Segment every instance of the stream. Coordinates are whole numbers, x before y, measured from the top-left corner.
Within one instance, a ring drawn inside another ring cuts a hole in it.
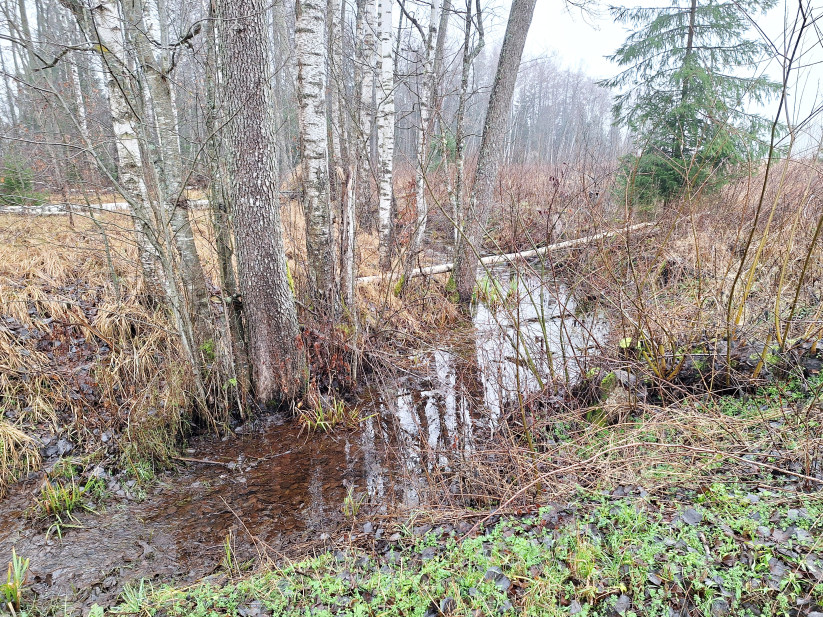
[[[29,586],[44,601],[67,599],[81,607],[114,604],[124,585],[138,580],[191,581],[220,572],[228,537],[238,560],[301,555],[345,537],[369,535],[378,539],[384,532],[382,518],[425,503],[431,472],[451,470],[483,440],[493,440],[505,408],[517,400],[518,393],[534,391],[556,379],[574,379],[580,369],[573,356],[596,352],[597,342],[608,333],[603,316],[581,313],[566,288],[544,285],[538,276],[520,276],[503,267],[493,271],[499,295],[509,295],[509,302],[491,300],[479,304],[471,327],[450,334],[438,347],[414,355],[415,374],[403,374],[388,383],[373,383],[361,403],[363,421],[358,430],[308,434],[296,421],[274,414],[239,428],[235,436],[221,440],[211,437],[196,438],[187,446],[176,469],[160,474],[142,499],[113,496],[105,510],[78,514],[76,528],[67,528],[60,539],[31,524],[25,515],[41,485],[42,477],[13,487],[0,512],[0,562],[5,563],[13,549],[31,560]],[[375,524],[354,524],[343,512],[353,508]]]

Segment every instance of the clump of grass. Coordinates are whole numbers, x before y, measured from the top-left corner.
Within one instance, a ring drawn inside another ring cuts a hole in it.
[[[355,518],[358,514],[365,499],[366,495],[357,495],[355,492],[355,487],[352,485],[348,485],[346,495],[344,498],[341,508],[343,515],[347,518]]]
[[[28,578],[29,559],[18,556],[15,548],[12,548],[12,558],[8,565],[7,576],[6,583],[0,585],[0,594],[4,601],[4,605],[18,611],[20,610],[21,606],[23,590],[27,584]]]
[[[66,479],[58,477],[51,478],[47,477],[42,487],[41,492],[31,510],[32,516],[49,522],[47,537],[54,533],[62,540],[64,530],[68,528],[77,527],[78,523],[74,513],[80,510],[94,512],[93,503],[102,499],[105,493],[105,487],[102,480],[96,477],[91,477],[82,485],[78,484],[77,480],[73,475],[70,479]]]
[[[26,473],[39,469],[41,462],[40,454],[34,439],[12,424],[0,419],[0,497],[4,494],[6,487]]]
[[[347,405],[344,401],[333,396],[324,396],[315,388],[311,388],[306,398],[296,408],[298,419],[308,430],[313,431],[329,432],[339,427],[350,428],[355,428],[364,420],[360,407]]]

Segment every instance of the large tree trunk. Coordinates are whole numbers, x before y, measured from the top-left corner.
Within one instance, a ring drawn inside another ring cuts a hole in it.
[[[455,259],[454,283],[461,304],[468,305],[471,300],[476,280],[476,274],[483,236],[494,197],[494,190],[508,127],[508,120],[520,61],[537,0],[513,0],[486,114],[474,182],[469,202],[469,210],[463,220],[459,222],[461,227]]]
[[[246,397],[251,391],[251,375],[247,352],[247,339],[242,317],[242,308],[234,265],[234,252],[231,222],[230,203],[226,189],[223,150],[221,145],[219,128],[223,119],[219,112],[218,102],[219,92],[219,55],[217,41],[217,30],[218,21],[213,0],[206,0],[208,19],[206,27],[206,103],[205,124],[206,128],[205,153],[208,161],[210,178],[208,195],[220,277],[231,338],[231,358],[237,383],[236,392],[239,397],[239,408],[244,409]]]
[[[379,29],[380,35],[378,97],[377,129],[378,151],[378,219],[379,249],[379,266],[384,271],[388,271],[391,267],[392,215],[393,185],[393,170],[395,122],[393,44],[393,30],[392,9],[394,0],[381,0],[380,10]]]
[[[298,72],[297,81],[304,213],[306,224],[307,263],[310,292],[316,307],[323,313],[334,316],[336,311],[334,234],[331,225],[330,194],[328,154],[327,92],[325,13],[327,6],[325,0],[299,0],[297,4],[297,22],[295,36]]]
[[[306,359],[300,343],[295,303],[289,284],[280,217],[275,158],[275,131],[271,115],[268,76],[269,62],[266,43],[263,0],[219,0],[218,4],[223,26],[220,31],[223,53],[223,79],[227,116],[229,120],[227,142],[230,160],[228,168],[230,200],[233,208],[240,282],[244,311],[249,331],[249,356],[253,370],[255,394],[262,403],[295,398],[303,391],[307,378]]]

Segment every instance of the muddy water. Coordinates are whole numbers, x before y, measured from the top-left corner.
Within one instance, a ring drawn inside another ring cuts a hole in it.
[[[544,286],[538,277],[519,277],[502,268],[494,272],[507,301],[479,305],[473,325],[414,357],[415,374],[403,373],[387,383],[375,384],[361,404],[365,420],[358,431],[340,431],[330,435],[301,433],[298,424],[279,417],[267,417],[226,440],[202,439],[191,443],[177,469],[163,475],[142,501],[121,499],[103,512],[78,515],[79,528],[67,529],[62,542],[33,527],[24,515],[39,487],[39,480],[17,488],[2,504],[0,511],[0,563],[13,548],[31,559],[31,588],[45,599],[69,598],[81,605],[113,603],[124,584],[144,578],[162,580],[194,580],[220,570],[226,537],[230,537],[239,560],[266,554],[272,558],[305,552],[308,544],[320,545],[363,530],[343,515],[344,504],[358,503],[362,515],[372,516],[425,502],[432,471],[449,471],[482,440],[493,439],[504,409],[521,393],[544,386],[554,378],[572,378],[581,370],[576,358],[596,349],[596,341],[606,333],[602,318],[576,314],[577,307],[565,288]]]

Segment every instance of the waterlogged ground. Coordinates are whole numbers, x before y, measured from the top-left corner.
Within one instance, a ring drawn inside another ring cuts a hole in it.
[[[374,386],[361,401],[363,422],[358,430],[311,434],[286,417],[268,417],[238,429],[237,434],[223,440],[197,439],[182,452],[176,468],[147,483],[103,466],[92,470],[104,493],[92,512],[76,510],[73,520],[63,516],[62,538],[45,522],[31,519],[30,512],[44,482],[44,473],[13,489],[0,509],[0,562],[15,548],[18,554],[30,558],[30,588],[43,602],[65,598],[80,606],[112,604],[126,583],[140,579],[194,581],[223,568],[228,538],[235,560],[303,555],[317,547],[366,534],[378,540],[388,531],[379,525],[380,517],[426,502],[432,472],[454,470],[480,441],[493,439],[504,409],[522,393],[539,388],[555,376],[575,376],[580,370],[576,356],[596,351],[596,340],[606,332],[602,318],[580,314],[565,288],[550,294],[537,277],[514,279],[502,268],[474,317],[474,327],[456,332],[435,349],[423,350],[412,359],[415,370]],[[46,450],[48,471],[62,458],[71,458],[70,443],[56,439]],[[352,513],[379,521],[366,531],[351,524]]]

